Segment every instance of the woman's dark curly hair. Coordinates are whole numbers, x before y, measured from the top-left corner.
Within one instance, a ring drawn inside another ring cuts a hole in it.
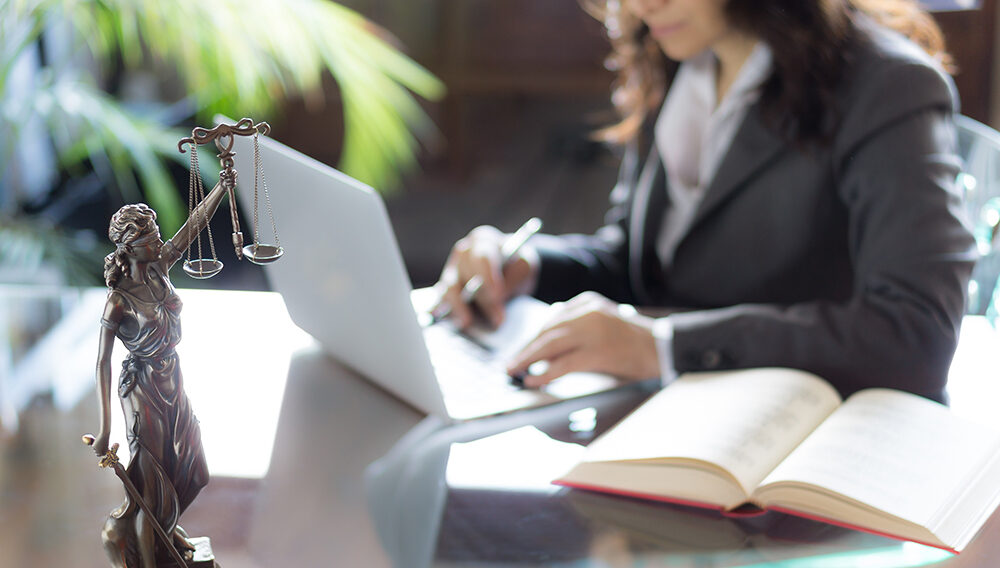
[[[796,143],[822,142],[829,136],[831,126],[826,109],[834,108],[835,92],[849,62],[844,49],[856,32],[854,17],[859,12],[909,37],[950,71],[952,61],[945,51],[942,33],[932,18],[912,0],[727,0],[724,10],[731,26],[754,34],[770,47],[773,55],[773,72],[763,86],[761,101],[765,115],[775,128],[785,133]],[[617,73],[612,100],[621,117],[619,122],[599,132],[599,139],[623,144],[637,136],[646,118],[658,111],[677,64],[667,59],[643,22],[625,7],[625,0],[581,0],[587,10],[604,23],[613,48],[606,64]]]

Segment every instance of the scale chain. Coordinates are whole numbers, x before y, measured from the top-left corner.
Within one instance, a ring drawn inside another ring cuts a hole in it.
[[[192,179],[194,164],[193,153],[189,162],[189,173],[189,181],[188,204],[188,218],[191,218],[193,211],[193,179]],[[190,244],[185,252],[186,256],[186,261],[190,263],[191,257],[190,253],[191,249]]]
[[[253,216],[254,240],[255,252],[260,243],[259,230],[260,232],[258,213],[258,183],[260,175],[259,133],[255,133],[253,137],[254,159],[254,193]]]
[[[191,148],[188,209],[189,213],[189,218],[194,224],[193,228],[196,232],[195,238],[198,257],[196,261],[198,265],[196,270],[199,274],[204,272],[204,260],[201,236],[202,229],[208,230],[208,242],[213,261],[217,259],[213,238],[207,216],[207,212],[201,207],[200,212],[200,219],[194,213],[195,203],[202,204],[205,199],[205,192],[201,177],[198,156],[197,144],[193,144]],[[191,264],[191,248],[190,244],[187,251],[187,262]]]
[[[258,177],[262,186],[266,205],[272,228],[272,233],[276,247],[280,248],[280,242],[277,231],[272,207],[270,201],[266,178],[264,175],[262,160],[260,156],[259,145],[259,134],[255,132],[254,139],[254,162],[255,168],[254,185],[254,216],[255,238],[255,245],[259,245],[258,199]]]
[[[197,244],[198,258],[202,258],[201,236],[200,230],[197,226],[197,219],[195,219],[193,213],[195,201],[197,197],[196,186],[198,185],[196,179],[199,175],[199,168],[197,156],[197,146],[191,148],[189,171],[189,179],[188,218],[194,220],[197,231],[195,240]],[[186,252],[188,264],[191,262],[191,248],[190,244]]]
[[[207,233],[210,250],[213,261],[218,259],[214,245],[214,242],[207,213],[204,208],[201,208],[202,218],[202,223]],[[206,197],[205,191],[200,172],[200,167],[197,160],[197,145],[195,145],[195,151],[191,153],[196,165],[195,173],[197,180],[197,184],[199,196],[198,200],[199,204],[203,203]],[[201,256],[201,252],[199,249],[199,256]],[[199,236],[200,234],[200,226],[199,228]]]

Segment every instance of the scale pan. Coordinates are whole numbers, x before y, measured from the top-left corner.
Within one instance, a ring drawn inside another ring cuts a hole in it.
[[[215,259],[196,259],[194,260],[188,260],[184,262],[182,267],[183,271],[193,278],[198,279],[205,279],[213,277],[221,271],[223,267],[223,263]]]
[[[263,244],[252,244],[243,247],[243,254],[249,261],[255,264],[262,265],[271,263],[279,259],[283,254],[283,248],[279,246]]]

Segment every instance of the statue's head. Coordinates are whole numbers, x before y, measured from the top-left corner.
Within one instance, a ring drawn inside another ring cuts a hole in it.
[[[116,250],[106,257],[104,274],[106,283],[109,287],[114,287],[122,277],[128,273],[130,264],[127,257],[136,257],[142,260],[150,261],[155,259],[162,244],[155,211],[144,203],[125,205],[112,216],[108,233],[109,238],[116,246]]]
[[[124,205],[113,215],[110,223],[108,235],[111,241],[118,246],[126,246],[148,238],[159,238],[159,229],[156,223],[156,212],[144,203]]]

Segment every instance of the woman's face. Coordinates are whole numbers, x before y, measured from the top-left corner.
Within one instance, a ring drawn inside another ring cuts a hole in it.
[[[656,40],[667,57],[676,61],[683,61],[717,45],[732,36],[733,32],[726,20],[724,9],[726,0],[623,0],[624,6],[643,21],[648,27],[652,36]]]

